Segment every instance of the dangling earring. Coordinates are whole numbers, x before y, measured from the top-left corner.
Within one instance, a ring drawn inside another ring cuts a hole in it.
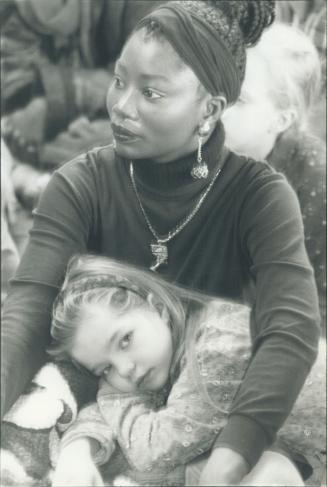
[[[197,160],[191,171],[191,176],[195,179],[207,179],[209,172],[207,164],[202,158],[202,147],[203,137],[208,134],[210,130],[210,126],[209,122],[205,122],[198,134],[198,143]]]

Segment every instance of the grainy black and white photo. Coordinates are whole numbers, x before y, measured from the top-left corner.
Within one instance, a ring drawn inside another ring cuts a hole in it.
[[[0,0],[1,119],[1,424],[0,483],[2,487],[68,487],[133,486],[160,487],[225,486],[326,487],[326,1],[316,0]]]

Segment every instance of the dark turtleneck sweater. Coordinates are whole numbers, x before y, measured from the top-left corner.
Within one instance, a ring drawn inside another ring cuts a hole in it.
[[[253,342],[253,357],[234,401],[228,422],[217,438],[216,446],[227,446],[241,453],[252,466],[273,440],[279,428],[289,413],[316,356],[319,327],[317,296],[312,270],[304,247],[303,228],[297,197],[284,177],[276,172],[265,163],[257,162],[228,153],[223,164],[223,133],[219,127],[204,147],[204,157],[210,169],[209,180],[220,165],[222,170],[198,212],[180,233],[168,243],[168,265],[159,268],[159,272],[171,281],[212,294],[245,301],[252,305],[251,334]],[[148,268],[153,262],[150,246],[153,239],[139,206],[129,175],[129,161],[121,160],[110,146],[96,149],[68,163],[55,172],[34,214],[34,223],[29,242],[5,305],[2,329],[2,412],[6,411],[21,392],[44,358],[41,353],[49,342],[50,314],[53,301],[62,282],[68,260],[75,253],[95,252]],[[156,164],[150,161],[134,161],[135,179],[142,202],[152,224],[158,232],[164,234],[189,214],[209,181],[192,179],[190,174],[196,155],[192,154],[183,159],[165,164]]]

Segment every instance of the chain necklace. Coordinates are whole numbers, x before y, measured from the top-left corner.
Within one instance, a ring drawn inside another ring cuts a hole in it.
[[[135,194],[146,223],[154,238],[155,238],[155,242],[150,244],[151,251],[156,260],[150,267],[151,271],[156,271],[160,265],[167,264],[168,262],[168,248],[166,244],[182,231],[188,223],[192,220],[199,210],[208,194],[213,186],[221,171],[221,165],[217,170],[210,183],[207,187],[201,194],[197,202],[189,214],[184,219],[165,235],[160,236],[153,227],[144,208],[139,195],[136,185],[134,174],[133,162],[131,160],[129,169],[131,180]]]

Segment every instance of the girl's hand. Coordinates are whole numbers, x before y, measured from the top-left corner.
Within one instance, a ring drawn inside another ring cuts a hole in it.
[[[243,457],[238,453],[228,448],[219,447],[212,450],[211,454],[204,469],[201,474],[199,482],[199,486],[226,486],[239,485],[243,478],[248,472],[249,468],[247,463]]]
[[[89,440],[85,438],[76,440],[64,447],[60,454],[56,469],[52,481],[52,487],[99,487],[104,485],[101,475],[92,458],[91,451],[91,445]]]

